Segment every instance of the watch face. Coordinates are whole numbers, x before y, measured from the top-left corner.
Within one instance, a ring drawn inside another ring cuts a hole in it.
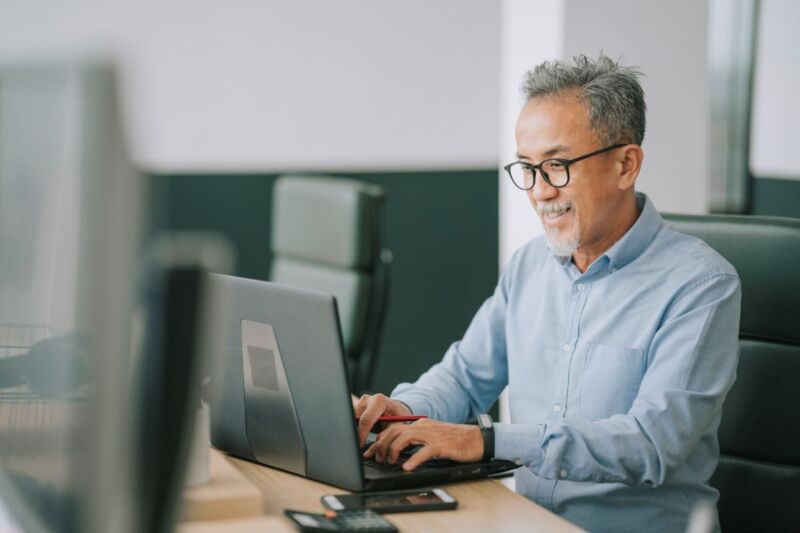
[[[478,417],[478,423],[481,428],[491,428],[493,424],[492,425],[492,420],[490,416],[487,414],[480,414]]]

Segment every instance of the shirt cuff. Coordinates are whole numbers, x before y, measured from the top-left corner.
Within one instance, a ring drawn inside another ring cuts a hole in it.
[[[431,416],[431,410],[429,402],[419,395],[411,394],[405,393],[407,394],[399,394],[390,396],[391,399],[398,401],[406,405],[413,415],[418,415]]]
[[[541,447],[544,431],[544,427],[540,425],[494,423],[495,445],[495,458],[509,460],[524,465],[529,468],[536,470],[541,466],[544,458],[544,453]]]

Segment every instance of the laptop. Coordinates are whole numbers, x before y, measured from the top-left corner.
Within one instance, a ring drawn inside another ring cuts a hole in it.
[[[329,295],[309,290],[267,282],[214,274],[210,281],[212,292],[223,302],[214,319],[224,331],[213,346],[213,365],[207,397],[211,416],[211,442],[213,446],[232,455],[353,491],[374,491],[426,486],[499,474],[518,468],[517,463],[501,460],[471,463],[460,463],[437,459],[424,463],[413,472],[403,472],[399,465],[380,464],[363,459],[358,441],[355,416],[347,383],[343,347],[335,298]]]

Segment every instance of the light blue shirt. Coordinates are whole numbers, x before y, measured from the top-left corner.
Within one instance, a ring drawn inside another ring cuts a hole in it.
[[[569,259],[556,257],[548,250],[544,237],[535,238],[513,255],[493,294],[479,309],[461,341],[453,343],[442,360],[413,384],[399,384],[391,396],[406,403],[414,413],[452,422],[463,422],[487,410],[508,385],[511,422],[495,424],[495,457],[523,463],[515,473],[517,491],[539,504],[590,531],[684,531],[690,511],[700,500],[716,504],[718,492],[707,484],[719,461],[718,431],[723,401],[736,376],[741,283],[733,267],[701,240],[679,233],[662,219],[648,198],[638,193],[641,215],[628,232],[582,274]]]

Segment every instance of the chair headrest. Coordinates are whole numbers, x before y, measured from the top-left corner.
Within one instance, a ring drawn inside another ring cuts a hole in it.
[[[735,267],[742,281],[742,310],[740,328],[740,336],[795,344],[800,343],[800,219],[775,217],[728,215],[663,215],[677,230],[700,238],[724,257]]]
[[[283,176],[275,181],[273,193],[273,213],[272,246],[273,253],[330,265],[346,269],[370,269],[378,254],[377,248],[381,246],[379,233],[380,211],[384,196],[380,186],[354,180],[311,176]]]

